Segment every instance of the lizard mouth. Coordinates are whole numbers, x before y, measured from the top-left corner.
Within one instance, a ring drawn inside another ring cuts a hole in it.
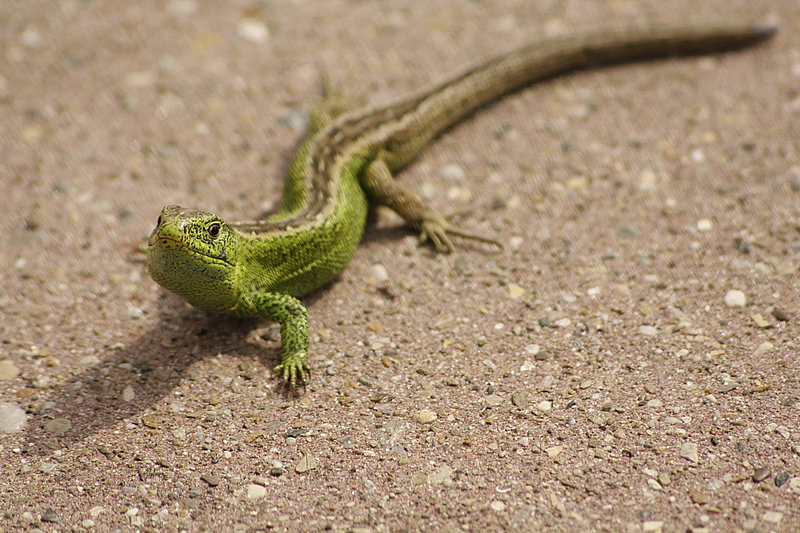
[[[172,244],[173,246],[177,246],[194,256],[202,258],[207,261],[211,261],[229,266],[234,266],[227,259],[223,250],[222,255],[211,255],[195,248],[189,245],[183,240],[168,236],[160,235],[155,233],[148,239],[148,250],[153,250],[157,248],[159,244]]]

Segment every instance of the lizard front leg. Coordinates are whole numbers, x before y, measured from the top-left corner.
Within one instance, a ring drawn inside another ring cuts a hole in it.
[[[265,292],[251,295],[252,303],[262,317],[278,322],[281,327],[281,363],[274,368],[281,374],[284,381],[294,388],[298,381],[302,384],[307,382],[310,370],[308,363],[309,339],[309,326],[307,309],[297,298],[283,293]]]

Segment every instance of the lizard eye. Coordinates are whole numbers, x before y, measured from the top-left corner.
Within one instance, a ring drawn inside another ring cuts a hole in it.
[[[218,236],[221,228],[219,223],[214,223],[207,227],[208,234],[213,238],[219,237]]]

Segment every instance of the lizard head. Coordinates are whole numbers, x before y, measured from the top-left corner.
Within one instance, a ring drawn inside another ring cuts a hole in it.
[[[215,214],[194,210],[185,209],[179,206],[167,206],[161,212],[155,228],[149,237],[147,263],[149,271],[154,280],[167,289],[185,298],[194,306],[208,311],[225,311],[233,307],[238,297],[235,280],[239,234]]]

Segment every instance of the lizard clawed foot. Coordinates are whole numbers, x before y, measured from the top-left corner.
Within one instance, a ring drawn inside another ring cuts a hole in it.
[[[420,237],[423,243],[430,241],[439,252],[444,253],[453,253],[454,247],[448,235],[453,235],[462,238],[494,245],[502,249],[502,244],[496,240],[454,229],[450,224],[447,219],[438,215],[431,215],[422,222],[420,229]]]
[[[289,390],[295,391],[298,384],[305,390],[306,385],[310,377],[311,370],[303,357],[287,359],[273,369],[281,376],[283,385],[288,385]]]

